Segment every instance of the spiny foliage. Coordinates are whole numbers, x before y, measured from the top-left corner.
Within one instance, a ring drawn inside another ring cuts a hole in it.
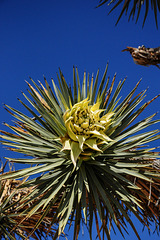
[[[99,3],[98,7],[108,3],[108,5],[113,5],[113,6],[109,13],[111,13],[114,9],[123,4],[123,6],[117,21],[116,23],[117,25],[119,21],[124,13],[126,14],[130,11],[128,20],[132,19],[131,18],[131,16],[133,20],[135,16],[136,13],[137,15],[136,20],[136,24],[138,20],[140,15],[140,13],[145,7],[145,13],[143,21],[143,27],[144,25],[148,14],[149,8],[154,9],[154,12],[155,20],[157,28],[158,28],[157,14],[158,10],[160,13],[160,1],[158,0],[100,0]]]
[[[0,180],[0,239],[9,239],[13,240],[20,239],[25,239],[29,236],[32,231],[34,227],[41,217],[43,211],[39,210],[29,218],[26,218],[26,214],[22,213],[33,203],[22,205],[20,204],[20,200],[25,198],[29,194],[33,191],[34,187],[23,188],[19,187],[27,180],[25,179],[20,180],[10,179]],[[31,238],[36,240],[46,238],[46,236],[53,236],[56,230],[51,225],[52,216],[56,210],[56,203],[50,210],[50,211],[43,219],[39,225],[39,227],[34,231]],[[3,173],[6,165],[7,165],[7,160],[4,165],[4,167],[1,163],[1,174]],[[10,174],[13,170],[13,166],[9,165],[9,169]],[[49,234],[47,233],[50,228]]]
[[[59,86],[58,88],[52,78],[52,90],[45,78],[45,86],[41,83],[37,84],[31,79],[33,86],[28,82],[30,98],[22,93],[31,106],[19,100],[32,116],[28,116],[13,108],[5,105],[6,109],[17,119],[14,126],[4,124],[14,132],[1,131],[2,144],[9,146],[9,150],[24,154],[25,158],[8,158],[10,162],[29,164],[27,168],[2,174],[0,179],[15,179],[27,177],[32,177],[23,183],[19,188],[32,188],[31,192],[19,201],[21,208],[24,208],[25,219],[32,217],[36,214],[43,211],[42,215],[35,225],[30,235],[36,230],[56,205],[50,225],[57,229],[52,239],[57,239],[63,232],[68,222],[73,223],[74,227],[73,239],[78,239],[80,229],[82,222],[86,224],[91,240],[93,223],[95,218],[98,238],[106,236],[110,240],[110,229],[114,230],[115,225],[123,236],[123,229],[127,231],[126,221],[131,225],[138,239],[140,237],[128,213],[131,212],[143,225],[148,227],[153,220],[157,226],[159,222],[159,207],[158,202],[160,169],[155,167],[154,163],[159,157],[159,152],[154,152],[155,148],[149,148],[146,144],[160,138],[159,130],[151,130],[143,132],[143,130],[159,122],[159,120],[153,120],[154,114],[138,122],[133,122],[155,98],[141,105],[145,97],[146,90],[134,96],[139,83],[134,88],[122,101],[120,93],[125,81],[121,81],[115,86],[115,75],[111,83],[107,77],[108,64],[99,83],[99,69],[94,79],[85,73],[81,84],[77,68],[73,68],[73,87],[67,83],[60,69],[58,77]]]

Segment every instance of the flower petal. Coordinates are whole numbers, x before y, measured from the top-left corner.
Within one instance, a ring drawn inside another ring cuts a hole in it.
[[[83,148],[83,145],[86,139],[86,136],[82,135],[78,135],[76,136],[79,143],[79,147],[81,150],[82,152]]]
[[[97,122],[93,125],[100,128],[105,129],[105,128],[101,123]]]
[[[70,117],[65,121],[66,129],[67,127],[67,132],[69,136],[72,140],[77,141],[76,134],[74,134],[74,132],[72,130],[70,124],[71,126],[71,121],[73,118],[74,117]]]
[[[114,114],[114,112],[110,112],[108,113],[103,116],[102,116],[100,120],[102,120],[106,121],[110,120],[110,119]]]
[[[92,134],[98,138],[104,140],[108,142],[110,141],[114,141],[102,132],[104,131],[99,131],[95,130],[93,131],[88,131],[88,134]]]
[[[86,145],[92,149],[98,151],[102,152],[98,147],[96,141],[98,139],[94,138],[89,138],[91,139],[87,139],[85,142]]]
[[[95,112],[93,111],[98,110],[99,110],[100,102],[98,102],[91,107],[91,111]]]
[[[68,139],[64,141],[64,143],[63,147],[61,151],[67,150],[71,150],[71,141],[72,140]]]
[[[79,147],[79,143],[77,142],[72,141],[71,144],[71,159],[74,165],[75,166],[76,166],[76,162],[81,152],[81,149]]]

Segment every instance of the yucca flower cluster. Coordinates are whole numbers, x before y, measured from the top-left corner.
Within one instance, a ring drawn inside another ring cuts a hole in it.
[[[109,232],[117,228],[123,236],[123,229],[127,231],[126,221],[133,229],[138,239],[140,237],[128,213],[130,212],[145,226],[149,227],[152,221],[157,227],[159,223],[159,191],[160,177],[159,168],[155,167],[155,162],[159,161],[159,154],[156,149],[148,146],[149,142],[160,139],[159,130],[143,131],[160,120],[153,120],[154,114],[139,121],[134,121],[141,113],[157,96],[150,101],[141,105],[147,91],[143,91],[135,95],[139,82],[122,100],[120,94],[125,81],[121,81],[114,87],[115,75],[111,83],[107,77],[108,64],[100,82],[99,79],[99,69],[94,79],[84,72],[83,81],[80,80],[77,68],[73,68],[73,88],[65,79],[61,71],[57,74],[59,87],[52,78],[52,88],[45,79],[45,87],[40,81],[38,86],[31,78],[32,85],[28,82],[30,98],[22,93],[31,106],[19,100],[22,105],[30,112],[29,116],[7,105],[4,106],[16,120],[15,126],[5,124],[13,132],[1,131],[2,144],[7,146],[9,150],[23,154],[23,158],[6,158],[12,162],[28,165],[21,170],[6,172],[0,176],[1,181],[8,179],[28,178],[17,189],[33,188],[28,194],[20,199],[18,204],[22,210],[21,215],[25,219],[32,218],[41,212],[41,216],[27,237],[31,236],[43,223],[46,217],[49,216],[50,224],[55,230],[52,239],[57,239],[66,229],[68,223],[74,225],[73,239],[77,240],[82,223],[86,225],[89,232],[90,239],[93,239],[92,233],[93,223],[95,219],[98,238],[103,240],[105,235],[108,240],[112,239]],[[47,233],[51,230],[47,227]]]
[[[67,131],[66,137],[62,138],[63,146],[64,144],[63,150],[69,150],[71,153],[71,160],[76,167],[76,162],[79,156],[81,160],[90,159],[94,152],[94,151],[103,152],[97,145],[108,144],[108,142],[113,141],[104,133],[109,127],[111,123],[111,117],[115,114],[111,112],[104,115],[100,118],[100,114],[106,110],[102,109],[99,109],[100,102],[93,105],[89,105],[89,101],[85,98],[84,100],[74,105],[69,109],[65,112],[63,117]],[[88,157],[85,157],[85,152],[90,153]],[[81,153],[83,157],[80,157]]]

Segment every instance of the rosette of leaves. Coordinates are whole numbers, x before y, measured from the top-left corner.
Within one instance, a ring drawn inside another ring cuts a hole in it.
[[[128,213],[131,212],[144,226],[148,226],[153,220],[158,222],[158,191],[159,168],[155,168],[153,164],[159,157],[159,153],[154,151],[155,148],[149,148],[146,144],[160,138],[159,130],[153,130],[143,131],[147,128],[159,122],[159,120],[153,120],[154,114],[134,123],[135,120],[140,114],[156,97],[146,103],[142,104],[146,91],[134,95],[139,83],[121,100],[120,93],[125,81],[121,81],[114,88],[115,75],[110,85],[107,76],[108,65],[99,83],[99,69],[94,79],[84,72],[82,84],[77,69],[73,68],[73,86],[67,83],[61,71],[57,74],[59,87],[52,78],[52,90],[45,78],[45,86],[41,83],[37,84],[31,79],[33,86],[28,82],[30,98],[22,93],[31,106],[19,100],[30,113],[29,116],[5,104],[6,109],[17,119],[14,126],[5,123],[14,133],[3,131],[1,136],[3,144],[8,146],[9,150],[27,155],[22,158],[9,158],[10,161],[29,165],[29,167],[9,173],[2,174],[1,178],[14,179],[31,176],[21,187],[34,187],[33,191],[24,199],[22,204],[34,203],[25,212],[29,218],[40,209],[43,213],[40,219],[34,227],[33,232],[56,203],[57,209],[53,215],[51,225],[59,222],[54,239],[58,238],[64,230],[67,223],[74,224],[74,230],[73,239],[78,239],[81,223],[85,223],[89,231],[90,239],[92,239],[92,227],[95,219],[98,238],[103,239],[105,235],[110,239],[110,230],[118,229],[123,237],[123,229],[127,231],[126,221],[131,225],[138,239],[141,239]],[[154,199],[149,189],[144,191],[143,187],[150,189],[150,183],[155,195]],[[152,205],[147,203],[153,200]]]

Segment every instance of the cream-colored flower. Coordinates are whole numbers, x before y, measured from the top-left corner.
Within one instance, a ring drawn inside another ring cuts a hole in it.
[[[66,136],[62,138],[63,146],[62,151],[69,150],[71,154],[71,160],[76,167],[77,160],[81,153],[85,154],[86,150],[87,154],[92,155],[92,151],[90,151],[90,154],[88,153],[88,149],[92,150],[102,152],[98,145],[102,144],[109,144],[107,143],[113,140],[104,133],[109,128],[111,121],[111,117],[115,114],[112,112],[108,113],[100,117],[100,114],[105,110],[99,108],[99,102],[93,105],[89,105],[89,99],[84,99],[83,101],[79,102],[65,112],[63,116],[67,132]]]

